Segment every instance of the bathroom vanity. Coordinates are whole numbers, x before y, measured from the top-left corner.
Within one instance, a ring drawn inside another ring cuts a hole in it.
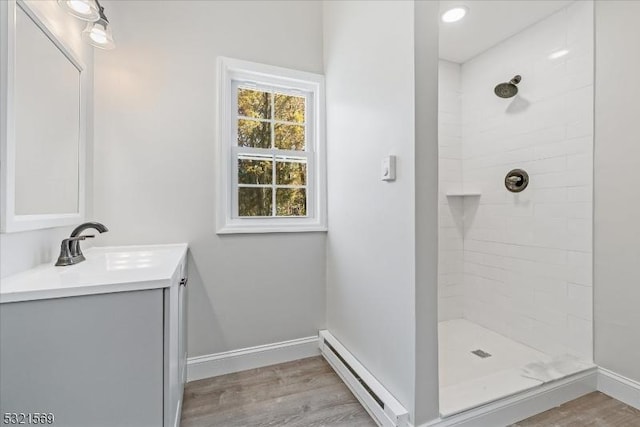
[[[86,262],[66,267],[46,265],[3,279],[0,284],[0,413],[40,413],[53,414],[57,426],[179,426],[183,388],[186,377],[186,244],[166,245],[93,248],[85,251]]]

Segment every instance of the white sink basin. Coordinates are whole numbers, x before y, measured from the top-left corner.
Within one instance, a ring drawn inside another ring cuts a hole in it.
[[[115,247],[95,247],[84,251],[86,261],[71,266],[57,267],[52,263],[41,265],[33,269],[2,279],[0,283],[0,303],[114,292],[170,287],[172,275],[177,265],[185,255],[188,248],[187,244],[171,244],[169,245],[123,246]]]

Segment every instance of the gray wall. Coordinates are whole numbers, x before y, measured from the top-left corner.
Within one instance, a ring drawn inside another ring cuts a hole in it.
[[[39,11],[55,30],[56,34],[86,65],[86,72],[89,77],[86,110],[86,124],[87,128],[86,143],[86,212],[87,218],[92,218],[93,157],[93,64],[94,48],[80,40],[80,35],[86,24],[70,16],[54,2],[46,2],[29,0],[29,6]],[[55,261],[58,255],[61,240],[70,234],[72,227],[59,227],[53,228],[14,233],[0,234],[0,277],[6,277],[34,267],[42,263]],[[0,7],[7,7],[7,2],[0,2]],[[82,246],[88,247],[89,243]]]
[[[636,381],[640,381],[640,272],[638,265],[640,258],[640,187],[635,185],[640,167],[640,86],[637,80],[640,73],[640,51],[637,46],[640,35],[637,19],[640,15],[640,2],[626,1],[597,1],[596,6],[596,59],[595,152],[594,276],[595,306],[595,359],[597,364]]]
[[[130,244],[188,242],[190,246],[189,345],[189,357],[310,336],[325,326],[325,234],[317,233],[219,236],[215,234],[216,121],[216,57],[220,55],[318,73],[323,71],[321,6],[319,2],[258,1],[111,1],[104,4],[112,23],[117,46],[113,51],[96,53],[95,98],[96,117],[95,182],[95,213],[111,230],[100,238],[105,244]]]
[[[327,121],[329,218],[327,292],[327,321],[329,330],[406,408],[413,410],[415,371],[415,298],[414,124],[414,4],[407,1],[362,2],[358,1],[329,1],[324,3],[324,43],[327,96]],[[397,155],[397,180],[393,183],[380,181],[381,160],[389,154]]]

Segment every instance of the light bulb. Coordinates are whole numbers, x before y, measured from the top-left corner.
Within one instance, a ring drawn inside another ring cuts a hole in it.
[[[462,19],[466,15],[467,11],[466,7],[460,6],[462,7],[456,7],[448,10],[442,14],[441,19],[443,22],[448,23],[456,22]]]
[[[91,39],[97,43],[101,44],[105,44],[107,41],[107,37],[105,31],[96,27],[95,27],[93,28],[92,28],[89,35]]]
[[[68,3],[69,7],[81,14],[86,15],[90,13],[91,9],[89,5],[86,2],[78,0],[69,0]]]
[[[86,39],[86,41],[95,47],[107,50],[115,48],[115,44],[113,38],[111,29],[107,21],[102,19],[94,23],[89,23],[81,35]]]
[[[75,17],[82,20],[93,22],[97,21],[100,17],[98,5],[94,0],[58,0],[58,4],[70,14]]]

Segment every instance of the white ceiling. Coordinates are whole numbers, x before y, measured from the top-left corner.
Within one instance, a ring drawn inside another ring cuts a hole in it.
[[[574,0],[440,0],[440,14],[453,7],[463,5],[468,8],[468,13],[462,20],[454,23],[446,23],[440,22],[440,58],[459,63],[463,63],[482,52],[570,4]]]

